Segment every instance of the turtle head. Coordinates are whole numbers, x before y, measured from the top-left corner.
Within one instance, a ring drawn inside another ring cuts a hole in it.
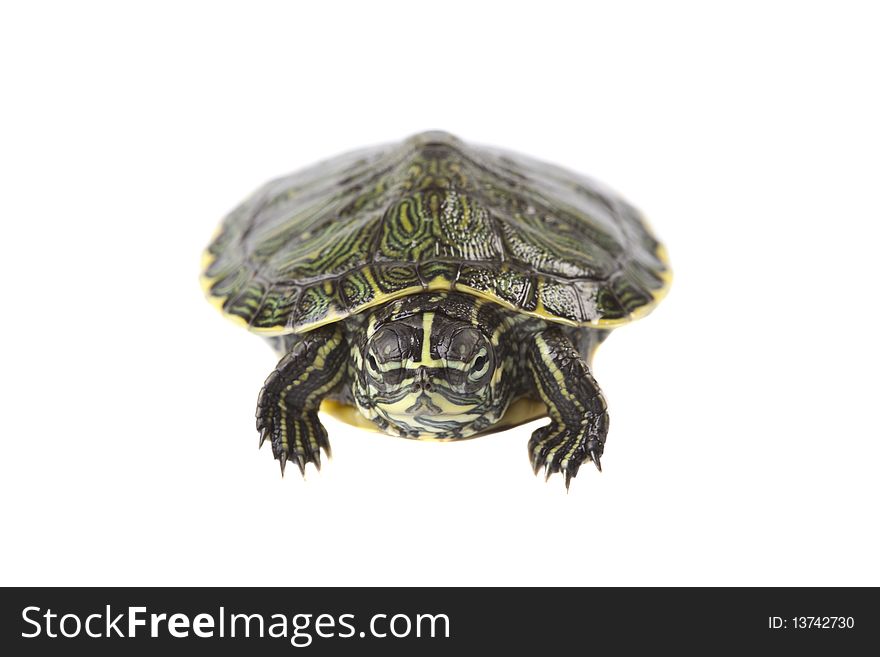
[[[462,438],[484,430],[501,416],[509,401],[500,386],[503,363],[491,341],[478,324],[448,316],[439,307],[371,325],[361,349],[361,372],[358,378],[361,411],[379,424],[405,436],[432,438]]]

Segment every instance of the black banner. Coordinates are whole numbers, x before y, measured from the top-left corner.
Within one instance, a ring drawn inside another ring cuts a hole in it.
[[[486,589],[437,588],[276,588],[268,589],[246,588],[21,588],[2,590],[2,646],[5,654],[60,654],[75,647],[100,656],[143,646],[168,655],[203,650],[259,650],[259,654],[332,654],[380,651],[385,654],[445,654],[462,649],[514,650],[517,654],[596,649],[698,651],[708,655],[720,650],[789,649],[835,650],[835,654],[851,654],[856,648],[877,644],[879,606],[874,589],[748,589],[676,588],[672,589],[532,588]]]

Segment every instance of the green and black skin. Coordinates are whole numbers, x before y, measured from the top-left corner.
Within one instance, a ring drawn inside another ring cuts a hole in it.
[[[589,368],[589,356],[608,331],[562,327],[516,313],[468,295],[452,293],[429,293],[407,297],[363,318],[358,317],[303,333],[272,339],[274,348],[284,356],[267,380],[258,400],[257,421],[261,445],[268,439],[282,468],[292,459],[303,473],[308,462],[320,468],[320,450],[330,451],[327,434],[317,415],[321,400],[328,398],[355,405],[384,431],[409,438],[463,439],[487,431],[501,418],[511,402],[524,396],[539,398],[546,404],[552,423],[535,431],[528,447],[534,472],[544,468],[546,477],[561,471],[567,485],[584,461],[592,461],[599,470],[608,428],[607,406]],[[386,412],[387,402],[403,398],[408,409],[396,417]],[[424,362],[425,314],[432,315],[428,362]],[[468,414],[443,412],[467,407]]]
[[[382,431],[405,437],[456,441],[494,430],[512,403],[523,398],[542,401],[551,422],[534,431],[527,447],[534,472],[562,473],[566,487],[586,460],[600,470],[609,424],[607,406],[590,368],[592,354],[612,329],[651,311],[668,286],[669,272],[663,249],[634,208],[590,179],[518,155],[470,146],[445,133],[424,133],[397,145],[348,154],[267,185],[228,217],[207,252],[203,283],[210,299],[230,317],[265,335],[281,358],[260,392],[256,416],[261,445],[268,440],[283,470],[292,459],[304,475],[308,462],[321,467],[321,451],[331,453],[327,433],[318,416],[322,401],[333,400],[356,409]]]

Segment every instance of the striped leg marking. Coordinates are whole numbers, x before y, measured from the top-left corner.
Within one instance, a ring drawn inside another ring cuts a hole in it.
[[[282,476],[288,459],[294,460],[304,476],[306,463],[313,463],[319,471],[321,466],[320,449],[330,456],[330,449],[326,430],[318,419],[317,411],[322,399],[339,386],[344,377],[348,348],[338,325],[330,325],[301,334],[267,379],[258,399],[255,423],[260,434],[260,447],[269,438],[274,456],[280,463]]]
[[[600,390],[587,365],[565,334],[555,327],[537,333],[528,355],[528,365],[536,390],[547,406],[551,423],[535,431],[529,443],[529,456],[536,475],[543,466],[547,480],[555,472],[562,472],[567,489],[583,461],[591,460],[601,472],[600,458],[603,452],[609,423],[606,404]]]

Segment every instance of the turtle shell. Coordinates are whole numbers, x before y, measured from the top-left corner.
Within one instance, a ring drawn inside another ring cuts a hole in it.
[[[446,133],[430,132],[393,144],[348,153],[264,185],[226,218],[206,252],[202,280],[208,297],[228,315],[260,333],[277,334],[305,331],[400,297],[424,291],[453,290],[469,293],[530,315],[565,324],[609,328],[649,313],[665,291],[670,277],[663,249],[634,207],[593,180],[558,167],[501,150],[469,145]]]

